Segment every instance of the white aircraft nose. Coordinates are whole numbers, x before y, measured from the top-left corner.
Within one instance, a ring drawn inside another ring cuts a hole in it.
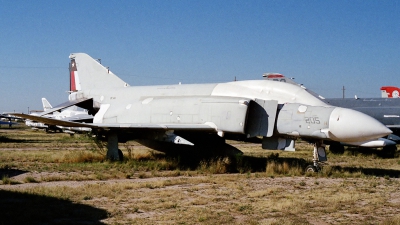
[[[350,142],[365,141],[382,137],[392,133],[392,131],[375,119],[365,114],[351,109],[336,107],[332,112],[330,116],[329,123],[329,137],[333,140],[344,142]]]

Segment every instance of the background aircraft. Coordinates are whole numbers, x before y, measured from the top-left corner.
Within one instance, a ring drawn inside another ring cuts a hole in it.
[[[76,122],[93,122],[93,116],[88,114],[87,110],[78,110],[77,106],[72,106],[65,109],[60,112],[59,111],[55,111],[50,114],[43,115],[43,117],[50,118],[58,120],[62,120]],[[63,132],[72,133],[77,132],[81,133],[82,132],[90,132],[92,129],[85,127],[67,127],[50,124],[43,123],[38,121],[40,120],[35,120],[27,119],[25,122],[26,125],[32,127],[36,129],[45,129],[47,133],[51,131],[58,132],[56,131]],[[42,98],[42,102],[44,113],[48,112],[53,109],[52,105],[48,101],[46,98]],[[30,114],[40,116],[40,113],[34,113]]]
[[[379,90],[381,90],[382,98],[400,98],[399,94],[400,92],[400,88],[392,86],[384,86]]]
[[[0,115],[0,119],[3,120],[16,121],[20,121],[23,119],[20,117],[16,116],[9,114],[11,113],[5,112],[1,114]]]
[[[381,138],[375,143],[370,143],[367,145],[360,145],[366,147],[383,147],[383,150],[390,151],[396,150],[396,143],[400,142],[400,98],[357,98],[359,97],[351,98],[325,98],[309,90],[301,84],[294,82],[293,79],[287,78],[283,75],[278,73],[268,73],[263,75],[264,78],[271,80],[290,83],[298,85],[330,105],[353,109],[366,114],[374,118],[392,130],[393,134],[388,135],[386,139]],[[330,151],[339,153],[344,151],[343,145],[346,145],[346,143],[339,144],[338,142],[330,142]],[[380,142],[385,144],[378,143]]]
[[[13,124],[17,124],[10,121],[8,121],[0,120],[0,126],[3,125],[8,125],[8,127],[12,127]]]
[[[0,114],[0,126],[3,125],[8,125],[8,127],[13,127],[11,126],[18,123],[11,122],[14,121],[18,121],[22,119],[19,117],[14,116],[7,113],[2,113],[4,114]]]
[[[253,80],[211,84],[163,85],[165,86],[130,86],[91,57],[83,53],[70,54],[71,93],[68,101],[45,112],[41,116],[74,105],[87,109],[94,116],[93,123],[77,123],[30,115],[16,114],[19,116],[38,120],[52,125],[65,126],[90,127],[98,136],[107,139],[108,158],[118,160],[123,157],[118,149],[118,143],[133,139],[144,145],[159,150],[184,146],[188,149],[198,148],[202,150],[230,148],[224,139],[239,139],[250,142],[258,137],[262,137],[262,149],[293,149],[295,139],[302,137],[314,142],[314,163],[306,169],[314,172],[318,170],[320,161],[326,161],[324,140],[353,143],[357,145],[375,143],[380,137],[388,135],[392,132],[379,122],[371,117],[354,110],[331,106],[297,85],[267,80]]]

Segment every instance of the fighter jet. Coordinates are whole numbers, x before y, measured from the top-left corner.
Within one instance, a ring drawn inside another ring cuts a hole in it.
[[[381,90],[382,98],[400,98],[399,92],[400,94],[400,88],[393,86],[384,86],[379,90]]]
[[[183,145],[190,149],[199,146],[206,148],[222,148],[226,146],[225,139],[240,139],[251,142],[256,137],[262,137],[262,149],[294,149],[294,141],[299,137],[306,138],[314,143],[313,165],[307,167],[306,171],[319,171],[321,161],[326,161],[324,140],[353,143],[365,144],[392,133],[388,128],[373,118],[355,110],[332,106],[314,96],[298,85],[267,80],[252,80],[210,84],[186,84],[151,86],[131,86],[85,53],[75,53],[70,55],[71,92],[69,96],[69,101],[53,108],[42,115],[73,105],[87,109],[94,116],[93,123],[78,123],[47,118],[34,118],[49,124],[65,126],[90,127],[96,133],[107,138],[108,158],[119,161],[123,157],[118,148],[118,142],[134,139],[145,145],[158,149],[172,144],[176,146]],[[33,118],[31,115],[17,114],[22,117]]]

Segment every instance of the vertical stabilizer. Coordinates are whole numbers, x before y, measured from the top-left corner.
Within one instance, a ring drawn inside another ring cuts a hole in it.
[[[392,86],[384,86],[380,88],[381,92],[382,98],[398,98],[400,97],[399,93],[400,95],[400,88]]]
[[[43,109],[44,111],[48,111],[48,110],[52,109],[52,105],[50,104],[46,98],[42,98]]]
[[[75,92],[81,90],[100,89],[120,87],[125,87],[130,86],[114,74],[107,68],[103,66],[98,62],[85,53],[72,53],[70,56],[71,61],[70,64],[70,91]]]

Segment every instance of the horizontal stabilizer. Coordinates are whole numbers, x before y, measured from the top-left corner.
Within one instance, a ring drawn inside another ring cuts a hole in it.
[[[79,107],[85,108],[86,107],[81,107],[90,103],[92,107],[92,101],[94,101],[90,98],[91,99],[83,99],[71,101],[68,101],[54,107],[53,108],[46,111],[40,114],[39,115],[39,116],[43,116],[57,111],[61,111],[61,110],[75,105]]]
[[[96,128],[97,126],[85,123],[80,123],[63,120],[48,118],[40,116],[27,114],[17,113],[13,113],[13,115],[18,116],[22,118],[28,119],[33,121],[40,122],[50,125],[62,126],[73,127],[85,127]]]

